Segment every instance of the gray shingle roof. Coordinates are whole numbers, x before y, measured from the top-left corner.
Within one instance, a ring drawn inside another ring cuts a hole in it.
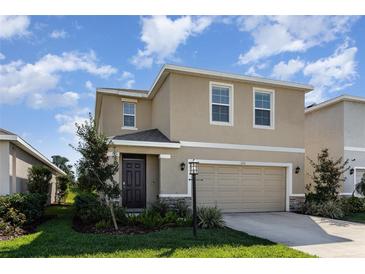
[[[154,142],[158,142],[175,143],[168,138],[162,133],[157,129],[152,129],[150,130],[145,130],[134,133],[131,133],[120,135],[113,137],[113,140],[122,140],[135,141]]]

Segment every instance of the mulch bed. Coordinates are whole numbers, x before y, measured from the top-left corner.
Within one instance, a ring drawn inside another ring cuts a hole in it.
[[[95,225],[86,225],[81,223],[79,219],[75,218],[73,220],[73,224],[72,226],[75,231],[82,233],[102,234],[117,235],[132,235],[145,234],[147,233],[159,231],[166,228],[171,226],[165,225],[161,227],[151,228],[149,228],[141,226],[123,226],[119,225],[119,229],[115,231],[114,227],[110,227],[101,229],[97,229],[96,230]]]
[[[27,227],[17,229],[17,231],[15,231],[11,234],[3,235],[0,230],[0,241],[4,241],[13,239],[29,234],[34,233],[39,225],[47,221],[56,217],[58,215],[47,215],[43,217],[43,218],[36,222],[32,224],[25,226]]]

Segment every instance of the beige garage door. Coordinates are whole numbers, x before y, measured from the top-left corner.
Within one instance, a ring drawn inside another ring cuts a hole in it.
[[[285,178],[285,168],[275,167],[234,166],[222,165],[201,165],[199,167],[199,173],[198,178],[203,180],[197,182],[197,201],[199,206],[217,206],[224,212],[253,212],[276,211],[285,211],[285,205],[286,187]]]

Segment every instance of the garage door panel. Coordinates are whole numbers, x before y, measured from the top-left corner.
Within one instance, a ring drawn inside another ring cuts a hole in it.
[[[224,212],[246,212],[269,211],[281,211],[285,210],[285,169],[277,167],[232,166],[212,165],[205,165],[201,164],[198,178],[204,180],[197,183],[197,198],[199,206],[218,206]]]

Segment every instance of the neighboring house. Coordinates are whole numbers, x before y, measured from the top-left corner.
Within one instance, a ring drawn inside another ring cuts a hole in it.
[[[324,148],[329,148],[330,157],[337,159],[342,156],[344,160],[349,159],[349,164],[351,168],[345,175],[346,179],[341,189],[341,194],[347,196],[353,193],[355,184],[359,182],[365,171],[365,98],[345,95],[343,95],[310,107],[305,110],[306,121],[305,122],[305,144],[306,156],[315,161],[318,153]],[[305,184],[310,183],[310,175],[313,170],[307,160],[306,163],[306,169],[308,173],[305,178]]]
[[[17,135],[13,133],[0,128],[0,195],[5,195],[27,191],[27,183],[28,169],[34,165],[44,165],[50,168],[53,174],[50,190],[50,201],[51,203],[55,202],[56,186],[56,175],[66,175],[63,171],[56,166],[38,151]]]
[[[96,93],[95,118],[98,130],[113,140],[109,151],[116,151],[119,158],[120,172],[115,177],[122,187],[121,203],[128,208],[142,208],[159,198],[168,203],[175,203],[180,200],[191,201],[191,182],[189,176],[189,160],[196,159],[200,162],[197,186],[197,199],[199,205],[217,206],[225,212],[289,211],[291,202],[304,195],[304,95],[313,89],[308,85],[170,65],[164,65],[150,90],[135,90],[99,88]]]

